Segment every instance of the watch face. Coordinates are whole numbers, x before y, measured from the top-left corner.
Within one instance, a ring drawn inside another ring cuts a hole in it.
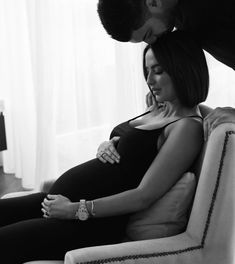
[[[81,199],[80,204],[78,211],[78,219],[82,221],[84,221],[88,219],[89,217],[89,213],[86,207],[85,201],[83,199],[82,201]]]
[[[88,211],[80,211],[79,214],[79,220],[83,221],[88,219],[88,215],[89,216],[87,212]]]

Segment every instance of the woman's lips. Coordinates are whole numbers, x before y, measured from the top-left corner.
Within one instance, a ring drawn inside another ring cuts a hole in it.
[[[156,89],[152,91],[154,92],[153,93],[154,95],[158,95],[161,91],[161,89]]]

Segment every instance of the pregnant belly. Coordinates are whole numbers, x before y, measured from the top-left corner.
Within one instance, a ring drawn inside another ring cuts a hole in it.
[[[103,163],[97,159],[93,159],[69,170],[62,175],[54,184],[48,193],[55,194],[59,194],[63,195],[67,197],[73,201],[78,201],[81,199],[93,199],[111,195],[136,187],[138,183],[137,177],[133,173],[129,174],[126,174],[122,167],[121,163],[119,164],[115,164]]]

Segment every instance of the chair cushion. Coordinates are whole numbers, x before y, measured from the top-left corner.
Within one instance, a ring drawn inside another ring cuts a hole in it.
[[[128,240],[138,240],[167,237],[175,235],[183,232],[186,228],[188,220],[188,215],[196,189],[196,179],[194,174],[190,172],[186,172],[182,177],[163,197],[155,202],[147,209],[137,213],[133,214],[130,218],[127,228],[126,232]]]

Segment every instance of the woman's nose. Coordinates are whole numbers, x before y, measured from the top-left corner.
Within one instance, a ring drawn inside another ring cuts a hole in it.
[[[153,74],[150,72],[149,71],[147,78],[147,84],[149,85],[153,84],[155,80],[154,81]]]

